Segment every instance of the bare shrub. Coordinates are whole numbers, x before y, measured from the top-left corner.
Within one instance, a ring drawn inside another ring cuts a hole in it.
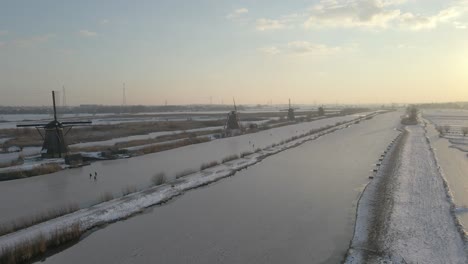
[[[164,184],[166,182],[167,182],[166,176],[164,172],[160,172],[156,174],[151,178],[153,179],[151,179],[154,186],[156,186]]]
[[[62,216],[79,210],[78,205],[72,204],[67,206],[57,209],[50,210],[30,217],[18,219],[8,224],[4,223],[0,225],[0,236],[20,230],[40,223]]]
[[[223,157],[222,163],[224,163],[234,160],[238,159],[240,157],[237,155],[230,155],[228,156],[224,158]]]
[[[188,175],[192,174],[196,172],[196,170],[191,169],[187,169],[181,172],[177,173],[176,172],[175,178],[176,176],[176,179],[187,176]]]
[[[253,152],[249,151],[245,151],[241,153],[240,156],[242,158],[243,158],[249,155],[253,154]]]
[[[468,136],[468,127],[463,127],[462,129],[462,133],[465,138],[467,134]]]
[[[55,163],[51,163],[47,164],[43,164],[38,166],[33,167],[31,170],[18,170],[0,173],[0,180],[8,180],[17,179],[35,176],[40,175],[48,174],[56,172],[62,170],[62,168],[59,164]]]
[[[444,128],[443,129],[446,135],[449,131],[450,133],[450,126],[446,125],[442,127]]]
[[[107,192],[103,194],[102,194],[99,200],[102,204],[102,202],[106,202],[111,200],[115,198],[114,197],[112,193],[108,192]]]
[[[220,164],[216,161],[210,161],[212,162],[204,163],[200,166],[200,170],[204,170],[218,165]]]
[[[137,192],[137,190],[136,186],[132,185],[129,185],[122,189],[122,195],[125,196],[129,194]]]
[[[41,234],[34,238],[23,241],[13,246],[9,246],[2,249],[0,253],[0,263],[16,264],[23,263],[29,263],[36,258],[45,254],[47,250],[59,247],[67,243],[78,240],[81,236],[83,232],[78,224],[71,225],[71,227],[55,230],[48,239],[42,234]]]
[[[191,138],[182,140],[175,142],[164,144],[148,146],[139,150],[140,153],[145,154],[153,153],[167,150],[184,146],[201,143],[210,141],[210,138],[206,137],[199,137],[195,138]]]

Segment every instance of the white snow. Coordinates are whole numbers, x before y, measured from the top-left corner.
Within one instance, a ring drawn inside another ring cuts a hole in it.
[[[79,143],[71,145],[69,147],[78,147],[83,148],[81,147],[104,146],[112,146],[118,143],[122,143],[137,140],[141,140],[154,139],[161,136],[172,135],[179,134],[185,132],[189,133],[194,132],[208,131],[213,130],[221,129],[224,127],[206,127],[202,128],[194,129],[184,131],[180,130],[174,131],[165,131],[155,132],[143,135],[137,135],[125,137],[115,138],[108,140],[91,142]]]
[[[54,159],[38,159],[40,160],[32,159],[31,160],[25,159],[24,164],[2,168],[0,168],[0,173],[4,173],[18,171],[26,171],[31,170],[36,167],[39,167],[43,165],[52,164],[57,164],[61,166],[62,168],[66,168],[70,166],[66,165],[65,166],[65,162],[63,158],[58,158]]]
[[[9,137],[5,137],[7,138],[0,138],[0,144],[3,144],[7,141],[14,138]]]
[[[256,153],[198,172],[189,175],[169,183],[157,186],[106,202],[54,219],[47,221],[25,229],[6,235],[0,237],[0,248],[4,248],[15,245],[29,239],[35,238],[40,235],[49,236],[55,230],[67,228],[75,224],[79,224],[81,230],[87,230],[96,226],[111,222],[127,217],[140,211],[147,207],[163,202],[183,193],[188,190],[207,184],[232,175],[236,172],[247,167],[255,164],[269,156],[285,150],[302,144],[307,141],[314,140],[324,135],[350,126],[356,119],[349,122],[312,134],[304,136],[286,143],[277,145],[273,147],[267,147]]]
[[[383,166],[394,166],[393,175],[384,175],[381,169],[375,179],[368,185],[359,202],[355,232],[346,263],[380,263],[387,261],[386,263],[467,263],[468,259],[465,250],[465,244],[453,212],[454,207],[446,188],[443,178],[440,173],[434,156],[422,126],[407,126],[408,136],[396,164],[387,164],[388,156],[384,160]],[[379,194],[386,199],[384,203],[390,204],[391,210],[383,212],[386,216],[383,221],[374,214],[384,205],[377,203]],[[372,232],[370,222],[376,219],[380,222],[381,232],[376,241],[367,241]],[[385,177],[387,178],[385,193],[378,193],[378,187]]]
[[[170,144],[179,142],[189,139],[187,138],[182,138],[180,139],[170,140],[161,142],[148,144],[140,145],[132,147],[124,148],[123,149],[130,151],[137,151],[145,148],[148,147],[162,145]],[[207,134],[200,137],[207,137],[211,139],[213,139],[214,134]]]

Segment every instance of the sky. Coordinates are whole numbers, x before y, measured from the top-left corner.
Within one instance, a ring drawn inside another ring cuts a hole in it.
[[[50,91],[66,89],[66,105],[92,104],[121,105],[123,100],[123,84],[125,83],[127,104],[159,105],[164,103],[179,104],[230,103],[234,96],[239,104],[285,104],[289,98],[297,104],[332,104],[403,103],[460,101],[468,101],[468,0],[247,0],[235,1],[213,0],[79,0],[45,0],[37,1],[15,0],[0,0],[0,105],[50,105]]]

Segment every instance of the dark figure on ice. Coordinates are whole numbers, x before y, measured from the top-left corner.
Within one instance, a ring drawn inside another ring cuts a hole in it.
[[[92,174],[90,172],[89,176],[90,180],[92,178]]]

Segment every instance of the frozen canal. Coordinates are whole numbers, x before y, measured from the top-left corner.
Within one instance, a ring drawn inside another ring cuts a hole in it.
[[[333,133],[316,140],[267,158],[261,163],[217,183],[187,193],[161,206],[154,207],[143,214],[110,225],[93,233],[74,246],[47,259],[46,263],[257,263],[337,263],[342,262],[352,236],[357,199],[367,181],[374,164],[389,142],[397,136],[396,128],[401,113],[389,113]]]
[[[152,176],[162,171],[169,177],[173,177],[177,173],[187,169],[199,169],[201,164],[215,160],[219,161],[226,156],[257,148],[262,148],[301,133],[307,132],[311,129],[332,125],[338,122],[355,119],[357,116],[343,116],[276,128],[255,133],[198,144],[124,160],[120,160],[96,162],[90,166],[19,180],[0,182],[0,200],[4,201],[0,204],[0,222],[8,222],[21,217],[26,217],[73,203],[85,207],[97,202],[106,193],[111,193],[115,196],[121,196],[122,190],[130,186],[144,188],[150,185]],[[97,181],[90,180],[89,173],[98,172]]]

